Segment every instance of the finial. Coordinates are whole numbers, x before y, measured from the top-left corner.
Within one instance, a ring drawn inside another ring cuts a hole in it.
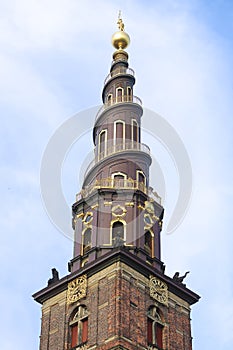
[[[119,10],[118,18],[118,22],[117,22],[119,30],[122,31],[124,31],[124,25],[121,15],[121,10]]]
[[[119,31],[113,34],[112,39],[112,43],[114,47],[118,50],[123,50],[129,45],[130,41],[129,35],[124,31],[124,24],[121,16],[121,12],[120,10],[118,16],[118,20],[117,22]]]

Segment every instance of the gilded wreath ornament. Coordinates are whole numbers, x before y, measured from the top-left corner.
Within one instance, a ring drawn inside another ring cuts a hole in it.
[[[150,296],[157,301],[165,305],[169,304],[168,303],[168,288],[167,284],[156,277],[150,276],[149,284]]]
[[[70,304],[71,304],[85,297],[87,292],[87,276],[85,275],[78,277],[70,282],[68,284],[67,299],[67,303]]]

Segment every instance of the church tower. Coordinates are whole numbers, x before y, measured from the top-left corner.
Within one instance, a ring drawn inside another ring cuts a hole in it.
[[[74,255],[68,265],[70,274],[60,279],[56,270],[52,270],[53,276],[46,287],[33,295],[34,299],[42,305],[42,320],[40,342],[40,350],[122,349],[127,350],[141,349],[168,350],[192,350],[190,318],[190,306],[198,301],[199,296],[190,290],[182,283],[183,278],[176,275],[172,278],[166,275],[160,252],[160,238],[164,210],[159,195],[149,186],[149,171],[151,160],[149,147],[141,141],[141,121],[143,112],[141,99],[134,95],[135,74],[129,66],[126,49],[130,40],[120,16],[118,22],[118,31],[112,36],[112,43],[116,50],[113,54],[110,72],[105,80],[102,95],[103,104],[96,116],[93,129],[94,159],[87,168],[81,192],[76,197],[76,202],[72,205],[74,237]]]

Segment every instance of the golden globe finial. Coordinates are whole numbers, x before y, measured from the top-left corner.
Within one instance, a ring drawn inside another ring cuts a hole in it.
[[[130,42],[130,38],[128,34],[124,31],[124,25],[123,21],[121,17],[121,11],[119,11],[118,20],[117,24],[118,24],[119,31],[115,32],[112,37],[112,43],[114,47],[118,50],[124,49],[128,46]]]

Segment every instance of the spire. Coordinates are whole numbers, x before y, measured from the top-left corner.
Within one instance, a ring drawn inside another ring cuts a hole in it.
[[[115,32],[112,37],[112,43],[114,47],[118,50],[123,50],[128,46],[130,42],[130,38],[128,34],[125,32],[124,27],[125,27],[121,16],[121,11],[119,11],[118,20],[117,22],[119,31]]]

